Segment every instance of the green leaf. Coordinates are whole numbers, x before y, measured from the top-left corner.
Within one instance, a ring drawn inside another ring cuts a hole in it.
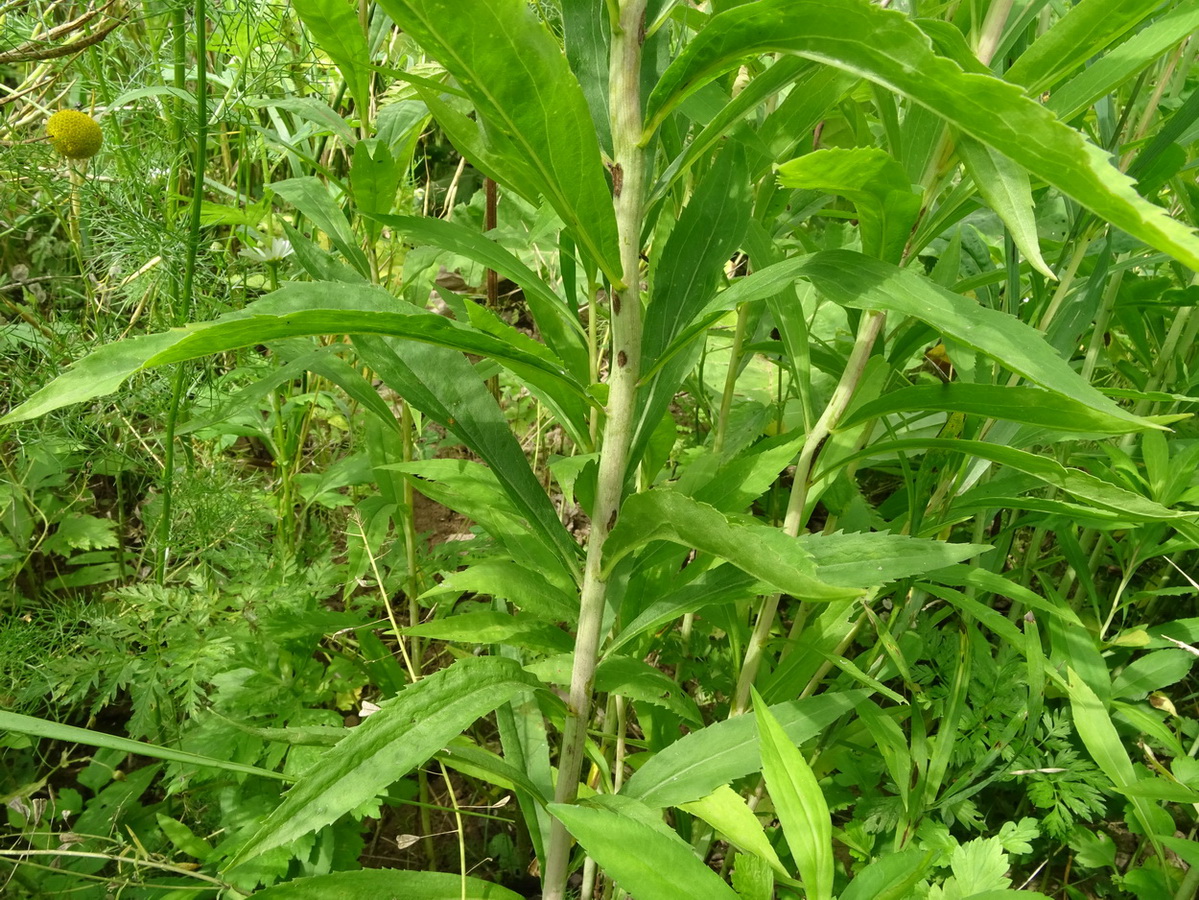
[[[1040,36],[1015,61],[1004,74],[1005,80],[1024,87],[1030,95],[1038,95],[1059,82],[1064,77],[1138,25],[1161,5],[1160,0],[1079,0],[1045,33]]]
[[[679,808],[705,821],[743,852],[751,853],[765,861],[777,872],[788,878],[790,874],[784,867],[767,837],[757,816],[749,807],[743,797],[727,785],[721,785],[712,793],[700,799],[679,805]]]
[[[921,196],[914,192],[905,171],[890,154],[876,148],[856,147],[819,150],[782,164],[777,169],[779,183],[785,187],[814,190],[840,195],[854,203],[860,224],[863,253],[898,265],[920,210]]]
[[[710,794],[720,786],[761,769],[757,722],[753,716],[743,715],[722,721],[686,735],[655,754],[627,781],[621,793],[655,808],[664,808],[700,799]],[[853,709],[866,695],[864,691],[849,691],[771,705],[770,710],[792,742],[799,744],[817,735],[830,724]]]
[[[313,40],[337,66],[350,90],[359,116],[365,121],[369,114],[371,97],[370,87],[371,65],[369,48],[354,6],[342,0],[293,0],[292,4]]]
[[[653,297],[646,310],[643,332],[643,365],[650,366],[682,329],[694,318],[713,291],[726,263],[737,249],[748,225],[750,213],[749,184],[745,156],[738,144],[728,144],[694,192],[662,249],[655,271]],[[653,378],[640,410],[630,456],[633,465],[640,460],[650,442],[654,429],[662,419],[677,391],[677,386],[691,367],[691,360],[680,355],[663,372]]]
[[[383,216],[380,221],[416,242],[441,247],[480,263],[520,286],[541,334],[549,346],[566,364],[577,380],[584,381],[588,376],[588,357],[585,342],[586,334],[564,300],[514,254],[479,232],[442,219],[400,216]]]
[[[44,719],[22,715],[0,710],[0,730],[114,750],[129,754],[135,754],[184,764],[264,777],[277,780],[287,781],[291,779],[285,775],[266,769],[119,737],[101,732],[55,723]]]
[[[888,853],[870,862],[856,875],[846,890],[841,893],[840,900],[904,900],[927,870],[934,856],[934,852],[914,849],[910,849],[895,853]]]
[[[641,660],[618,656],[609,656],[597,666],[595,677],[595,689],[600,692],[624,696],[639,702],[657,705],[670,710],[692,726],[702,726],[703,720],[696,704],[682,687],[667,675]]]
[[[956,145],[957,152],[984,201],[1002,220],[1017,247],[1034,269],[1053,281],[1057,281],[1057,276],[1043,259],[1040,248],[1031,190],[1027,173],[1006,157],[991,148],[968,137],[959,136]]]
[[[394,897],[406,900],[519,900],[522,896],[498,885],[452,873],[407,871],[396,869],[363,869],[297,879],[283,884],[275,885],[254,893],[255,900],[360,900],[365,897]]]
[[[482,561],[461,571],[447,574],[437,588],[431,590],[422,596],[430,597],[449,592],[471,592],[510,601],[525,611],[549,621],[572,621],[577,612],[577,597],[566,593],[545,577],[544,570],[535,572],[511,559]]]
[[[270,183],[270,190],[282,197],[293,205],[327,235],[334,245],[361,275],[369,276],[370,265],[344,214],[331,197],[325,184],[312,175]]]
[[[757,522],[738,522],[710,506],[669,490],[658,489],[632,496],[624,503],[615,527],[610,534],[604,548],[604,578],[622,558],[650,541],[666,540],[723,558],[761,581],[806,600],[830,600],[852,595],[852,590],[827,584],[819,578],[812,556],[798,541],[779,530]]]
[[[897,413],[939,411],[964,413],[1066,431],[1121,434],[1144,429],[1125,418],[1092,408],[1066,395],[1028,387],[951,382],[902,388],[856,407],[838,426],[838,430],[850,429],[876,418]]]
[[[292,282],[245,310],[229,314],[213,322],[195,324],[161,334],[124,341],[98,349],[3,418],[0,423],[23,421],[64,406],[111,393],[126,379],[142,369],[187,360],[283,338],[323,334],[388,335],[434,344],[446,348],[488,356],[537,370],[577,396],[592,402],[584,388],[563,370],[558,362],[438,315],[398,301],[377,287],[337,284],[335,291],[326,283]]]
[[[1199,271],[1199,239],[1184,225],[1136,194],[1130,179],[1111,165],[1106,152],[1085,140],[1017,86],[989,76],[964,72],[956,63],[936,55],[927,36],[901,12],[881,8],[865,0],[761,0],[715,16],[665,71],[646,104],[647,136],[679,101],[750,56],[769,51],[791,52],[850,71],[898,93],[933,112],[960,131],[998,151],[1088,209],[1151,246]]]
[[[1089,66],[1061,87],[1053,91],[1046,106],[1065,121],[1070,119],[1116,88],[1177,44],[1199,29],[1199,0],[1184,0],[1157,20]]]
[[[831,900],[834,874],[832,847],[832,825],[828,807],[815,775],[804,757],[771,713],[759,694],[753,690],[754,714],[757,721],[761,747],[763,774],[768,791],[783,829],[784,836],[795,860],[808,897],[812,900]]]
[[[535,183],[575,237],[614,283],[621,283],[615,218],[594,126],[584,94],[556,40],[524,0],[381,0],[381,5],[391,18],[451,73],[475,105],[482,120],[517,150]]]
[[[232,866],[324,827],[369,800],[439,751],[473,722],[520,693],[539,684],[513,660],[496,657],[467,657],[403,689],[329,751],[298,781],[257,832],[238,852]]]
[[[833,585],[862,589],[898,579],[920,575],[946,567],[990,549],[985,545],[926,540],[898,534],[837,532],[832,534],[803,534],[796,539],[811,555],[816,564],[818,577]]]
[[[672,833],[667,833],[612,810],[594,806],[555,804],[549,806],[550,813],[560,820],[591,856],[623,889],[639,900],[678,900],[681,896],[698,900],[736,900],[737,894],[697,857],[689,845]]]
[[[482,611],[449,616],[402,629],[405,634],[434,638],[440,640],[479,644],[509,643],[550,653],[571,651],[574,641],[563,631],[545,622],[529,616],[517,616],[500,612]]]
[[[376,216],[389,214],[395,205],[396,194],[402,177],[405,173],[399,161],[392,154],[387,144],[382,141],[372,139],[359,141],[354,147],[350,171],[350,184],[356,210],[363,216]],[[375,221],[367,220],[371,240],[377,240],[381,230]]]
[[[1196,657],[1188,651],[1180,649],[1174,650],[1167,649],[1149,653],[1133,661],[1117,675],[1112,684],[1112,697],[1142,700],[1151,692],[1177,683],[1187,676],[1196,661]]]

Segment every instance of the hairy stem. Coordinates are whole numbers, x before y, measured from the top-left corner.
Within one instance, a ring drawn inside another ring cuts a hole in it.
[[[640,99],[641,27],[647,0],[622,0],[613,28],[610,69],[610,112],[613,138],[614,206],[618,225],[622,280],[612,291],[609,396],[599,467],[597,490],[584,572],[570,691],[554,801],[567,804],[575,800],[582,767],[607,586],[600,573],[604,544],[616,519],[623,495],[632,433],[641,346],[641,303],[639,290],[640,234],[643,216],[644,158],[637,144],[641,134],[641,104]],[[568,870],[570,840],[564,826],[555,819],[551,830],[544,883],[544,900],[563,900]]]

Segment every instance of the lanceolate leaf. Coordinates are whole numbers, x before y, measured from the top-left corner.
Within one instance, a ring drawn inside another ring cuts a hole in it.
[[[187,765],[211,768],[233,772],[243,775],[250,774],[277,780],[287,781],[292,779],[280,773],[258,767],[124,738],[102,732],[61,724],[43,719],[0,710],[0,730],[46,738],[58,741],[115,750],[125,753],[157,758]]]
[[[1064,124],[1020,88],[996,78],[964,72],[956,63],[935,54],[927,37],[904,14],[860,0],[759,0],[713,17],[663,75],[646,104],[647,135],[680,100],[751,55],[766,51],[786,51],[846,69],[903,95],[934,112],[951,125],[1011,159],[1107,221],[1199,271],[1199,239],[1189,229],[1137,195],[1130,180],[1112,166],[1104,152]]]
[[[760,770],[761,762],[756,721],[753,716],[745,715],[728,719],[687,735],[657,753],[626,782],[622,792],[654,808],[663,808],[701,799],[723,785]],[[867,694],[861,690],[830,694],[773,705],[770,709],[790,740],[799,744],[813,737],[854,707]]]
[[[623,890],[639,900],[678,900],[681,896],[698,900],[736,900],[738,895],[698,858],[690,846],[682,839],[612,810],[594,806],[550,804],[550,812],[564,824],[586,850]]]
[[[408,871],[396,869],[362,869],[299,879],[267,888],[253,895],[260,900],[358,900],[365,897],[401,897],[405,900],[518,900],[522,896],[501,886],[453,873]]]
[[[735,521],[712,507],[675,492],[659,489],[632,496],[623,505],[618,520],[605,545],[604,564],[606,574],[627,554],[652,540],[666,540],[718,556],[766,583],[806,600],[832,600],[852,594],[852,590],[829,585],[820,579],[811,554],[795,539],[772,527],[754,522]]]
[[[857,407],[840,424],[840,429],[849,429],[877,417],[895,413],[939,411],[959,412],[1034,425],[1061,431],[1120,434],[1144,429],[1128,419],[1095,410],[1065,395],[1046,391],[1038,388],[962,383],[945,383],[937,385],[923,385],[900,389]]]
[[[754,690],[754,715],[757,720],[765,782],[783,829],[784,836],[799,869],[808,897],[812,900],[831,900],[834,870],[832,851],[832,825],[828,807],[816,777],[803,756],[770,712],[761,697]]]
[[[140,370],[284,338],[325,334],[369,334],[395,336],[526,364],[545,373],[583,399],[591,400],[580,385],[567,375],[552,353],[535,354],[492,336],[454,323],[443,317],[394,300],[383,290],[368,286],[293,282],[244,311],[226,315],[215,321],[108,345],[89,355],[0,421],[23,421],[63,406],[102,396],[115,390],[124,380]]]
[[[586,99],[557,42],[524,0],[381,0],[382,8],[452,74],[473,102],[488,128],[498,131],[519,152],[541,191],[577,240],[615,283],[620,281],[614,214],[594,127]]]
[[[436,753],[473,722],[521,692],[539,684],[514,661],[500,657],[468,657],[404,689],[323,756],[289,791],[282,804],[270,814],[259,831],[242,847],[231,866],[325,826],[370,799]]]
[[[1108,93],[1197,30],[1199,26],[1199,0],[1185,0],[1153,23],[1114,49],[1059,88],[1053,91],[1046,105],[1051,111],[1067,121]]]
[[[1030,185],[1027,173],[1002,154],[966,136],[959,136],[956,149],[980,194],[990,207],[1003,221],[1016,245],[1032,267],[1053,281],[1057,278],[1041,255]]]
[[[1006,80],[1022,86],[1031,94],[1036,95],[1050,87],[1140,23],[1161,4],[1160,0],[1080,0],[1047,32],[1038,38],[1012,65],[1004,74]]]

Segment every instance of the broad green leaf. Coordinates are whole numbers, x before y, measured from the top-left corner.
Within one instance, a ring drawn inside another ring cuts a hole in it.
[[[381,221],[414,241],[444,248],[480,263],[520,286],[541,334],[554,352],[564,361],[576,379],[586,380],[588,371],[588,359],[585,341],[586,335],[577,318],[569,309],[564,300],[514,254],[475,230],[440,219],[400,216],[385,216]]]
[[[1111,166],[1107,153],[1084,139],[1015,85],[988,76],[964,72],[955,62],[935,54],[927,36],[901,12],[881,8],[865,0],[760,0],[713,17],[664,73],[646,104],[647,136],[678,102],[747,57],[769,51],[790,52],[845,69],[899,93],[937,114],[952,126],[1006,156],[1102,218],[1194,269],[1199,270],[1199,239],[1187,227],[1136,194],[1130,179]]]
[[[624,696],[639,702],[653,704],[669,709],[692,726],[702,726],[703,720],[695,701],[669,676],[641,660],[625,657],[610,655],[597,666],[595,677],[595,688],[599,692]]]
[[[934,851],[909,849],[896,853],[886,853],[867,864],[853,879],[849,886],[840,894],[840,900],[904,900],[926,872],[934,857]]]
[[[1184,0],[1179,4],[1135,35],[1106,54],[1052,93],[1046,106],[1063,120],[1069,120],[1107,94],[1199,29],[1199,0]]]
[[[777,872],[786,877],[791,875],[784,867],[767,837],[757,816],[749,807],[743,797],[727,785],[722,785],[704,798],[679,805],[680,809],[698,817],[706,822],[742,851],[751,853],[767,862]]]
[[[259,776],[276,780],[289,781],[290,777],[270,770],[226,760],[222,760],[184,751],[119,737],[101,732],[60,724],[43,719],[0,710],[0,730],[107,749],[190,765]]]
[[[551,653],[558,652],[570,652],[574,641],[563,631],[545,622],[530,616],[519,616],[490,610],[452,615],[402,629],[406,634],[464,643],[487,644],[507,643]]]
[[[345,215],[332,198],[326,185],[312,175],[270,183],[269,189],[293,205],[327,235],[334,245],[357,271],[364,276],[369,275],[370,265],[353,232]]]
[[[1040,248],[1031,190],[1027,173],[1009,159],[991,148],[965,136],[959,136],[956,145],[958,155],[982,197],[1003,222],[1017,247],[1034,269],[1055,282],[1058,278],[1043,259]]]
[[[370,51],[354,5],[341,0],[292,0],[292,4],[313,41],[323,50],[336,65],[344,78],[354,100],[358,116],[366,122],[371,106],[370,78],[371,74]]]
[[[1079,0],[1047,32],[1036,39],[1003,74],[1006,81],[1023,86],[1030,95],[1038,95],[1059,82],[1064,77],[1138,25],[1161,5],[1160,0]]]
[[[697,857],[691,847],[679,838],[612,810],[593,806],[556,804],[549,805],[550,812],[562,822],[588,853],[623,890],[640,900],[678,900],[681,896],[698,900],[736,900],[737,894]]]
[[[1036,388],[952,382],[903,388],[857,407],[840,423],[839,430],[850,429],[876,418],[897,413],[938,411],[957,412],[1045,427],[1060,431],[1121,434],[1143,429],[1123,417],[1117,417],[1089,407],[1066,395]]]
[[[764,779],[789,848],[796,863],[808,897],[812,900],[831,900],[834,874],[834,864],[832,852],[832,825],[828,807],[815,775],[804,757],[771,713],[759,694],[753,691],[755,717],[758,725]]]
[[[127,378],[144,369],[291,337],[331,334],[378,335],[396,336],[496,358],[536,369],[590,402],[588,393],[553,360],[427,311],[396,301],[378,287],[338,284],[333,292],[328,283],[292,282],[243,311],[228,314],[215,321],[108,345],[95,351],[0,421],[13,422],[36,417],[59,407],[111,393]]]
[[[514,660],[496,657],[467,657],[403,689],[329,751],[297,782],[256,833],[238,852],[232,866],[324,827],[370,799],[435,754],[472,723],[521,692],[538,685]]]
[[[365,897],[394,897],[406,900],[519,900],[522,896],[498,885],[452,873],[410,871],[386,868],[339,872],[298,879],[270,887],[254,893],[255,900],[360,900]]]
[[[891,155],[877,148],[856,147],[819,150],[781,164],[777,169],[779,183],[790,188],[817,190],[845,197],[855,205],[860,225],[862,246],[865,254],[895,264],[899,263],[920,210],[921,198],[913,189],[903,169]]]
[[[323,126],[321,130],[336,135],[348,146],[352,146],[357,138],[349,124],[329,106],[316,97],[291,97],[278,99],[262,98],[246,98],[243,102],[254,108],[268,108],[275,107],[287,110],[304,120]],[[116,101],[122,103],[128,101]]]
[[[820,579],[810,552],[780,530],[757,522],[736,521],[712,507],[672,491],[659,489],[632,496],[623,505],[618,520],[605,545],[604,560],[604,578],[622,558],[650,541],[666,540],[723,558],[754,577],[780,590],[808,600],[830,600],[853,594],[852,590],[827,584]]]
[[[579,83],[587,102],[598,138],[605,153],[611,155],[610,115],[608,98],[609,78],[609,19],[607,7],[589,0],[562,0],[561,7],[564,46],[567,59]]]
[[[1142,700],[1151,692],[1175,684],[1185,678],[1195,663],[1197,658],[1188,651],[1180,649],[1168,649],[1149,653],[1133,661],[1116,676],[1112,684],[1112,697]]]
[[[487,128],[498,132],[518,150],[541,191],[575,237],[615,284],[620,282],[615,219],[594,126],[584,94],[556,40],[524,0],[381,0],[381,5],[391,18],[451,73],[475,105]]]
[[[744,715],[722,721],[686,735],[655,754],[625,783],[622,793],[655,808],[664,808],[700,799],[710,794],[720,786],[760,770],[761,762],[756,719],[752,716]],[[850,691],[776,704],[769,709],[793,743],[800,744],[819,734],[822,730],[852,709],[866,694],[861,691]]]

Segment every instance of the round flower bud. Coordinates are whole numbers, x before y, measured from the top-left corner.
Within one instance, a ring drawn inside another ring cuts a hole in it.
[[[47,121],[46,128],[51,143],[60,154],[71,159],[85,159],[94,156],[100,149],[103,137],[99,124],[88,115],[82,112],[70,109],[57,111]]]

